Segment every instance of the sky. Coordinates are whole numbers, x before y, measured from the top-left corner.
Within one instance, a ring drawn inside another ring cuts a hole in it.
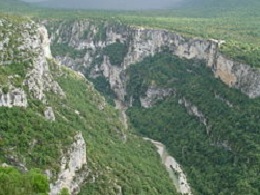
[[[97,9],[119,9],[128,10],[155,9],[163,9],[172,8],[176,5],[185,0],[24,0],[22,1],[31,2],[40,2],[45,6],[52,7],[73,8],[78,8]]]
[[[21,1],[30,2],[36,2],[47,1],[45,0],[23,0]]]

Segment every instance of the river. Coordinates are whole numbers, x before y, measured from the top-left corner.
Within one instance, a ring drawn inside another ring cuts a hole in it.
[[[144,138],[144,139],[149,141],[154,144],[157,148],[157,151],[160,156],[162,160],[162,162],[165,166],[169,175],[172,180],[174,185],[175,185],[177,192],[181,193],[182,194],[192,195],[190,186],[189,185],[187,181],[187,178],[180,166],[173,157],[169,155],[165,147],[162,143],[156,141],[149,138]]]
[[[154,144],[157,148],[157,151],[160,156],[162,160],[162,163],[165,165],[166,169],[176,188],[177,192],[183,194],[188,195],[192,195],[190,186],[188,184],[186,176],[180,166],[173,157],[169,155],[167,151],[165,146],[161,143],[152,139],[148,138],[144,138],[142,139],[147,140]],[[120,112],[120,119],[124,125],[126,130],[127,128],[128,130],[127,117],[125,113],[125,112],[127,108],[125,107],[121,101],[116,100],[115,103],[116,103],[116,107]],[[126,133],[122,130],[124,144],[127,140],[127,136]]]

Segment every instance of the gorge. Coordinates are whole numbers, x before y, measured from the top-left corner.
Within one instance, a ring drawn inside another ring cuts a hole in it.
[[[173,155],[178,154],[177,161],[187,164],[184,171],[198,175],[204,168],[197,169],[191,162],[185,162],[185,149],[188,155],[195,149],[190,146],[186,149],[189,140],[195,143],[202,139],[204,143],[199,143],[202,153],[201,160],[210,162],[209,166],[221,172],[223,164],[227,164],[228,169],[235,165],[232,171],[236,172],[238,167],[252,165],[253,172],[257,172],[258,157],[249,157],[247,151],[252,149],[253,144],[247,149],[241,150],[241,142],[250,139],[254,143],[258,143],[257,123],[259,110],[256,106],[251,112],[247,108],[257,104],[260,93],[260,73],[258,69],[224,56],[219,50],[223,41],[184,37],[173,32],[162,30],[139,28],[124,25],[118,22],[83,20],[77,20],[69,22],[48,21],[44,23],[49,31],[49,35],[52,41],[52,46],[56,60],[65,65],[83,74],[94,83],[95,87],[104,95],[109,102],[116,100],[116,106],[124,113],[128,109],[127,114],[130,118],[130,127],[135,129],[144,136],[148,136],[164,143]],[[214,182],[205,175],[204,185],[199,192],[193,191],[200,194],[214,194],[226,191],[240,191],[228,187],[224,189],[205,187],[206,178]],[[240,129],[238,134],[242,135],[247,121],[240,125],[235,122],[246,116],[249,117],[252,122],[248,132],[247,138],[232,135],[235,129]],[[179,129],[188,137],[169,138],[169,133],[178,133],[175,128],[182,123],[183,117],[187,119]],[[206,129],[195,134],[196,130],[185,134],[185,130],[195,125],[199,129]],[[180,123],[170,122],[175,115],[177,116],[182,113]],[[246,111],[240,114],[234,114],[245,107],[250,112],[255,113],[254,117]],[[165,120],[160,121],[160,112],[165,113]],[[164,106],[176,109],[176,112],[167,110]],[[204,147],[209,147],[212,151],[208,153]],[[232,178],[232,182],[236,183],[240,181]],[[222,120],[223,115],[230,121]],[[178,138],[180,145],[176,146]],[[252,186],[257,185],[253,180]],[[153,129],[147,130],[151,125]],[[212,152],[219,155],[215,157]],[[230,126],[225,129],[221,129],[226,126]],[[243,153],[244,157],[238,157]],[[170,63],[173,67],[168,68]],[[192,176],[198,180],[197,176]],[[229,181],[229,176],[225,177]],[[228,181],[223,180],[223,184]],[[193,181],[199,186],[198,182]],[[192,156],[190,161],[194,160]],[[176,143],[172,143],[174,139]]]
[[[126,127],[119,119],[119,113],[111,106],[105,100],[94,88],[92,83],[85,79],[83,75],[59,65],[52,57],[50,50],[50,44],[45,27],[28,19],[5,16],[0,23],[2,28],[0,37],[1,53],[1,70],[0,74],[1,84],[1,105],[0,109],[1,117],[0,133],[1,146],[0,151],[1,193],[13,195],[44,194],[83,194],[87,193],[94,194],[111,194],[134,193],[151,194],[159,192],[165,194],[175,194],[176,192],[152,145],[126,131]],[[127,136],[127,140],[122,140],[123,136]],[[10,180],[14,184],[9,186]],[[143,177],[144,173],[148,177]]]
[[[260,70],[240,61],[224,55],[220,50],[224,41],[189,37],[167,30],[138,27],[124,24],[119,20],[82,19],[68,20],[45,19],[35,22],[30,19],[5,16],[0,19],[0,118],[0,173],[8,179],[13,172],[15,178],[18,174],[12,169],[17,169],[21,173],[29,174],[28,191],[4,187],[5,183],[0,184],[1,189],[9,190],[12,195],[25,195],[38,193],[55,195],[74,194],[111,194],[115,195],[138,194],[206,194],[259,194],[259,158],[260,80]],[[177,187],[173,186],[173,180],[177,180]]]

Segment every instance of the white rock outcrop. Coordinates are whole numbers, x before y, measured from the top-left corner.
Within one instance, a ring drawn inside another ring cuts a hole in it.
[[[47,107],[44,112],[44,115],[47,120],[55,121],[55,116],[53,110],[53,108],[51,107]]]
[[[1,19],[1,25],[4,26],[4,31],[0,33],[0,66],[8,66],[14,64],[18,66],[25,66],[23,68],[27,71],[25,77],[19,79],[19,83],[14,84],[29,87],[29,92],[27,95],[22,88],[12,87],[12,77],[15,75],[3,75],[9,78],[8,79],[4,79],[5,83],[1,83],[0,89],[3,86],[9,90],[5,94],[0,92],[1,106],[16,106],[27,107],[27,97],[32,97],[40,100],[46,104],[45,91],[51,91],[61,96],[65,96],[65,94],[53,77],[49,68],[48,60],[52,59],[50,47],[50,42],[46,28],[29,20],[22,20],[18,25],[17,23],[13,24],[11,19]],[[20,77],[24,74],[22,70],[18,76]]]
[[[58,195],[63,188],[67,188],[70,194],[75,195],[73,194],[78,194],[80,190],[80,186],[84,181],[84,180],[88,174],[88,171],[86,167],[87,163],[86,148],[86,144],[84,139],[81,133],[79,133],[75,136],[74,141],[75,142],[71,145],[66,154],[63,155],[61,161],[60,173],[58,174],[58,178],[56,182],[50,185],[50,191],[49,195]]]
[[[27,97],[25,91],[23,89],[19,88],[10,87],[6,93],[2,91],[4,90],[0,89],[0,108],[1,106],[6,107],[11,107],[15,106],[22,107],[27,107],[28,103],[27,102]]]
[[[126,92],[124,84],[124,79],[123,81],[121,74],[122,76],[123,69],[120,67],[111,65],[111,64],[108,57],[104,55],[104,59],[102,64],[100,68],[100,70],[102,70],[104,77],[106,77],[109,81],[110,86],[117,96],[117,100],[118,99],[123,101],[126,95]],[[99,69],[96,70],[99,71]]]
[[[37,56],[34,58],[32,64],[33,68],[27,73],[26,78],[24,84],[28,86],[29,90],[32,94],[34,98],[41,100],[45,103],[46,102],[46,98],[44,92],[47,91],[51,91],[61,96],[65,96],[65,94],[56,81],[54,80],[50,70],[49,69],[48,61],[47,60],[52,58],[50,48],[50,41],[48,38],[47,30],[43,27],[39,26],[36,31],[36,34],[30,39],[34,39],[32,40],[27,42],[27,47],[37,50],[38,52]]]
[[[174,95],[174,90],[170,88],[169,89],[165,89],[157,87],[151,87],[153,86],[149,87],[147,91],[146,92],[145,96],[140,98],[141,106],[145,108],[149,108],[153,106],[156,102],[172,95]]]

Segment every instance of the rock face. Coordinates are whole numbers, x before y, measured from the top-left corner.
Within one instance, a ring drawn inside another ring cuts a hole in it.
[[[33,68],[27,73],[25,82],[24,82],[28,87],[30,91],[34,98],[41,100],[44,102],[46,101],[44,91],[51,91],[61,96],[62,96],[66,95],[64,93],[56,81],[54,80],[52,75],[49,69],[48,62],[47,60],[52,58],[50,48],[50,42],[48,38],[47,30],[43,27],[38,27],[37,31],[36,29],[36,34],[34,38],[35,41],[30,41],[27,43],[27,47],[34,50],[38,50],[38,54],[33,60]]]
[[[65,94],[55,79],[50,66],[52,63],[52,57],[50,49],[50,39],[49,41],[46,28],[28,20],[22,20],[17,23],[11,23],[16,21],[5,19],[0,19],[0,26],[2,31],[0,33],[0,66],[1,70],[0,75],[0,106],[11,107],[15,106],[22,107],[28,107],[28,100],[36,99],[41,101],[46,107],[43,114],[46,119],[51,121],[55,121],[55,117],[53,107],[47,106],[46,92],[50,92],[60,96],[61,98],[65,97]],[[57,177],[57,181],[50,186],[51,191],[50,195],[58,195],[63,188],[67,188],[71,194],[77,194],[80,190],[79,186],[83,183],[88,173],[86,166],[86,145],[81,132],[74,136],[74,142],[61,157],[61,163],[60,172]],[[24,165],[20,163],[20,159],[15,155],[10,154],[8,157],[14,162],[17,167],[24,171],[28,171]],[[46,170],[46,175],[51,179],[55,178],[50,170]],[[32,144],[31,142],[32,147],[37,144],[37,140],[33,139]],[[2,74],[2,69],[4,70]]]
[[[149,108],[153,106],[158,100],[163,100],[165,98],[174,94],[174,90],[172,89],[164,89],[156,87],[149,87],[145,95],[147,96],[143,97],[140,98],[141,106],[145,108]]]
[[[105,56],[104,59],[104,60],[100,68],[100,69],[103,73],[103,76],[109,80],[109,83],[111,88],[116,94],[118,99],[122,101],[123,101],[126,95],[125,85],[124,81],[126,81],[122,78],[123,70],[125,70],[121,67],[114,66],[110,64],[109,58]]]
[[[176,56],[189,59],[193,58],[205,60],[208,67],[211,68],[215,75],[228,85],[239,89],[251,98],[255,98],[260,96],[260,70],[251,68],[249,65],[242,64],[227,58],[219,52],[219,47],[223,41],[213,40],[207,40],[192,38],[188,39],[170,31],[128,27],[121,24],[110,24],[106,22],[101,25],[96,25],[87,20],[83,20],[59,25],[52,34],[52,41],[56,43],[65,43],[70,47],[81,51],[85,49],[85,54],[83,58],[75,57],[74,59],[67,56],[56,56],[56,59],[68,66],[86,73],[86,68],[89,77],[96,77],[101,75],[105,77],[109,80],[110,86],[116,93],[120,100],[124,100],[125,95],[124,84],[124,70],[128,68],[131,64],[134,64],[149,56],[152,56],[156,53],[161,51],[166,47]],[[121,64],[117,66],[111,66],[110,58],[102,53],[103,49],[115,42],[119,42],[124,43],[127,47],[127,52]],[[96,38],[103,34],[103,38]],[[102,58],[101,63],[97,58]]]
[[[0,88],[0,107],[2,106],[7,107],[11,107],[15,106],[22,107],[27,107],[27,99],[25,91],[23,89],[10,87],[8,90],[9,91],[5,94]]]
[[[75,137],[74,143],[71,146],[68,150],[67,153],[62,156],[61,162],[60,173],[59,173],[57,181],[50,186],[50,195],[58,195],[63,188],[67,188],[70,194],[78,194],[80,190],[80,186],[84,181],[84,180],[88,174],[88,171],[85,166],[87,162],[86,159],[86,144],[84,139],[81,133],[78,133]]]
[[[8,66],[16,65],[20,65],[22,70],[18,73],[21,75],[3,75],[9,78],[4,78],[5,82],[0,84],[0,89],[9,89],[4,93],[0,92],[1,106],[16,106],[27,107],[27,99],[30,95],[33,98],[38,99],[45,103],[46,101],[44,91],[51,91],[61,96],[65,95],[58,83],[54,80],[50,70],[48,60],[52,59],[50,48],[50,39],[49,41],[46,28],[32,21],[22,21],[17,23],[13,23],[7,19],[1,19],[1,25],[4,30],[0,32],[0,66],[5,69],[8,69]],[[11,81],[18,79],[14,77],[19,77],[19,83],[16,82],[15,86],[19,85],[20,87],[13,87]],[[28,87],[30,94],[26,94],[24,88]],[[24,71],[27,75],[22,75]]]
[[[47,120],[55,121],[55,117],[52,107],[47,107],[44,112],[44,115]]]
[[[233,71],[236,76],[237,80],[236,81],[235,86],[238,87],[246,94],[251,98],[255,98],[260,96],[260,89],[259,91],[260,83],[260,78],[259,80],[260,70],[258,69],[253,69],[246,65],[242,64],[238,65],[233,67]]]

